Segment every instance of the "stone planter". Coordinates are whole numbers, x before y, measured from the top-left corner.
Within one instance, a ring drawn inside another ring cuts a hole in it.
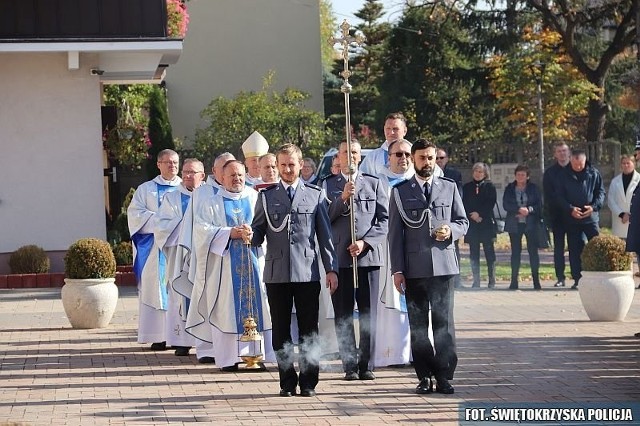
[[[582,271],[582,276],[579,283],[579,293],[582,304],[590,320],[595,321],[623,321],[631,305],[634,296],[635,286],[633,275],[633,271],[614,271],[606,272]]]
[[[66,278],[61,294],[64,310],[73,328],[80,328],[84,329],[97,328],[104,328],[109,324],[115,311],[118,299],[118,290],[114,278],[98,279],[70,279]]]

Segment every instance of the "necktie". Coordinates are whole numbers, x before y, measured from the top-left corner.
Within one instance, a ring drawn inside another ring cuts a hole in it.
[[[293,200],[293,195],[294,197],[293,190],[292,185],[291,187],[290,185],[287,189],[288,196],[291,201]]]
[[[425,182],[424,187],[424,194],[427,201],[429,200],[429,183],[427,182]]]

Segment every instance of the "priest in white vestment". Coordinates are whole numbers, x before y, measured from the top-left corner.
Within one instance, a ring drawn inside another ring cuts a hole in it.
[[[187,259],[187,271],[176,271],[177,275],[174,275],[173,287],[178,294],[185,298],[190,299],[193,289],[193,281],[195,277],[196,263],[195,254],[192,250],[193,216],[193,212],[192,205],[198,200],[207,200],[212,198],[219,190],[222,186],[223,174],[223,167],[228,161],[235,160],[234,155],[229,152],[224,152],[215,158],[212,169],[213,175],[207,177],[206,184],[194,189],[181,229],[179,239],[179,245],[185,253]],[[196,356],[199,363],[208,364],[215,362],[213,347],[213,337],[208,335],[206,339],[195,339],[195,346]]]
[[[168,295],[166,285],[166,260],[164,255],[155,243],[154,235],[155,217],[165,194],[177,190],[182,180],[178,177],[179,165],[179,156],[175,151],[167,149],[158,153],[157,166],[160,171],[160,175],[153,179],[140,185],[136,190],[127,211],[129,229],[134,249],[134,263],[133,268],[138,282],[139,304],[138,343],[152,343],[151,350],[166,350],[166,335],[165,320],[168,303]]]
[[[390,144],[394,141],[405,137],[407,133],[407,126],[406,119],[401,112],[395,112],[387,115],[385,119],[383,131],[385,136],[385,140],[381,146],[375,149],[366,156],[359,167],[359,171],[370,174],[374,176],[380,176],[388,172],[390,166],[389,161],[389,153],[388,149]],[[443,172],[436,164],[434,172],[434,176],[444,176]]]
[[[188,271],[189,260],[187,257],[188,251],[178,243],[184,216],[191,198],[192,191],[203,183],[205,175],[203,163],[195,158],[189,158],[184,160],[181,173],[182,183],[177,190],[165,195],[156,218],[156,224],[154,233],[156,244],[165,254],[167,261],[167,269],[168,307],[166,317],[166,343],[175,349],[175,356],[185,356],[189,355],[190,348],[195,345],[195,338],[184,330],[190,298],[178,293],[174,286],[184,279]]]
[[[401,294],[395,289],[390,271],[388,248],[387,244],[385,255],[386,265],[381,269],[380,278],[380,295],[378,299],[377,320],[375,336],[376,342],[373,358],[375,367],[382,367],[409,364],[411,356],[409,320],[407,312],[405,296]],[[412,177],[415,172],[410,155],[411,149],[411,143],[403,138],[391,143],[389,150],[389,166],[379,178],[390,195],[392,186]]]
[[[244,186],[245,167],[240,161],[231,161],[224,165],[223,186],[214,197],[206,199],[195,198],[193,202],[193,234],[192,249],[195,254],[196,262],[192,300],[187,319],[187,331],[196,337],[205,340],[212,335],[213,351],[217,365],[224,371],[235,371],[241,361],[239,339],[243,332],[244,318],[253,316],[263,337],[262,350],[265,361],[275,362],[271,341],[271,321],[266,293],[258,260],[258,248],[252,248],[245,243],[250,235],[254,209],[258,194],[255,190]]]
[[[246,171],[245,182],[246,186],[254,186],[264,183],[261,177],[259,162],[259,158],[268,153],[269,147],[267,140],[258,132],[254,131],[243,143],[241,147],[245,160]]]

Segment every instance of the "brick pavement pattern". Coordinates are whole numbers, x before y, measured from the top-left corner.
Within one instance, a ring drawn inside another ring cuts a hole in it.
[[[506,403],[547,402],[621,402],[640,401],[640,340],[633,335],[640,330],[640,302],[638,293],[625,322],[611,323],[590,322],[581,307],[578,292],[565,289],[554,289],[551,282],[543,282],[544,291],[522,290],[509,292],[503,282],[494,290],[460,290],[456,292],[456,316],[459,365],[454,384],[455,395],[415,395],[417,381],[412,367],[378,369],[375,381],[344,382],[339,361],[323,361],[317,397],[279,398],[277,370],[272,364],[266,372],[223,373],[214,366],[199,364],[194,356],[175,357],[173,351],[153,352],[136,343],[137,303],[135,289],[122,287],[118,307],[111,325],[106,329],[72,330],[62,308],[59,289],[0,290],[0,424],[46,425],[183,424],[198,422],[206,424],[358,424],[415,423],[441,425],[458,424],[460,403],[466,402]]]

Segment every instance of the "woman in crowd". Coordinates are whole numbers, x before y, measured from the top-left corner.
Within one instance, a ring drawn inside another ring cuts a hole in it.
[[[494,242],[496,235],[493,214],[493,209],[496,203],[496,189],[489,179],[489,169],[485,163],[479,162],[473,165],[472,174],[473,180],[463,185],[463,203],[469,219],[469,229],[464,238],[470,249],[470,258],[473,280],[472,287],[480,287],[480,244],[483,245],[488,271],[488,287],[492,289],[495,285],[495,265],[496,257],[494,247]]]
[[[508,184],[503,194],[503,207],[506,212],[505,225],[505,231],[509,233],[511,248],[511,281],[509,289],[513,290],[518,289],[519,274],[522,246],[522,235],[526,238],[534,289],[541,289],[539,274],[539,258],[538,227],[541,219],[542,207],[541,196],[537,186],[529,181],[530,172],[528,167],[524,165],[518,165],[515,169],[515,181]]]
[[[636,187],[640,181],[640,174],[635,169],[635,163],[633,157],[626,155],[622,155],[620,163],[621,167],[621,173],[612,179],[607,196],[607,203],[612,213],[612,233],[621,238],[626,239],[629,225],[630,209],[631,198]]]

